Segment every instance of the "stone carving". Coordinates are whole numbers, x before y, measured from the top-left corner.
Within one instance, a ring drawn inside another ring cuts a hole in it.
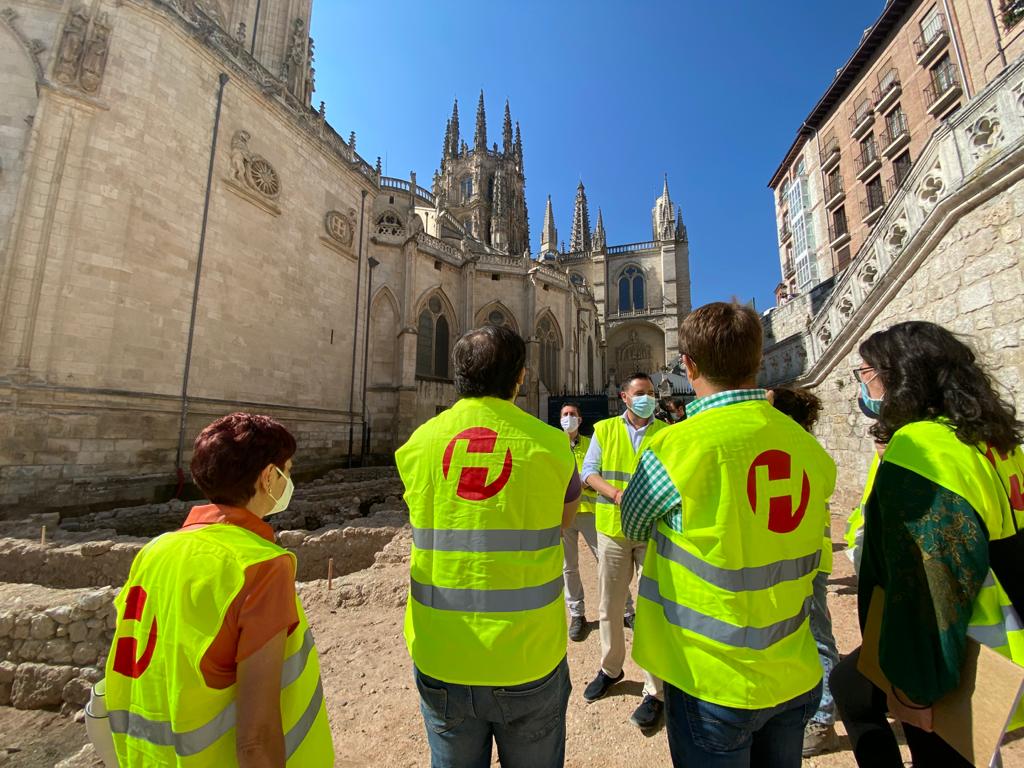
[[[111,28],[107,14],[103,13],[95,21],[81,61],[81,72],[79,78],[79,83],[83,91],[91,94],[96,92],[101,84],[107,60]]]
[[[43,69],[39,56],[46,49],[43,43],[37,39],[29,39],[14,25],[18,17],[17,12],[10,8],[5,8],[0,11],[0,23],[7,28],[10,32],[22,45],[28,53],[32,61],[36,74],[37,81],[41,82],[45,80]]]
[[[878,267],[873,263],[870,262],[865,264],[860,275],[861,281],[868,286],[873,285],[878,275]]]
[[[837,306],[837,310],[843,317],[848,319],[852,314],[855,307],[850,295],[845,295],[839,302]]]
[[[329,236],[334,240],[346,247],[351,247],[354,238],[355,224],[355,210],[350,208],[348,214],[344,214],[338,211],[334,210],[328,212],[325,217],[325,228]]]
[[[651,345],[640,341],[637,330],[631,330],[629,335],[628,341],[619,348],[616,355],[619,370],[636,371],[634,370],[647,371],[652,368]]]
[[[397,236],[401,236],[405,234],[405,228],[401,219],[398,214],[392,211],[386,211],[376,220],[376,233],[382,235]]]
[[[921,205],[929,212],[935,206],[945,190],[946,185],[943,177],[941,163],[937,161],[935,165],[932,169],[923,179],[917,190],[918,199]]]
[[[824,324],[819,330],[817,336],[822,345],[827,346],[831,341],[833,337],[831,330],[828,324]]]
[[[309,38],[304,31],[304,21],[300,18],[296,18],[293,22],[293,30],[286,55],[282,63],[281,79],[285,81],[287,89],[295,96],[303,96],[308,67],[306,44]]]
[[[900,218],[892,224],[886,232],[884,241],[889,254],[894,255],[903,249],[907,239],[908,233],[908,223],[906,219]]]
[[[1020,115],[1024,117],[1024,81],[1022,81],[1013,88],[1017,110]]]
[[[249,150],[248,142],[251,137],[250,133],[244,130],[237,130],[233,136],[231,144],[230,164],[233,178],[253,190],[270,199],[276,199],[280,193],[280,179],[275,169],[265,158]]]
[[[1001,122],[995,107],[982,116],[971,126],[966,130],[972,155],[977,159],[990,152],[1002,143],[1004,135]]]
[[[57,81],[70,85],[75,84],[78,78],[79,69],[85,48],[86,35],[90,18],[84,7],[79,5],[72,8],[64,27],[54,67],[54,74]]]

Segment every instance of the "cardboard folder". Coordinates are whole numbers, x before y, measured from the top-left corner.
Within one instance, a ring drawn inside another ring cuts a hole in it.
[[[958,686],[933,705],[933,728],[935,733],[975,766],[988,768],[1003,737],[1024,690],[1024,669],[995,651],[968,638],[965,659]],[[879,645],[884,607],[884,591],[876,587],[872,595],[857,670],[887,694],[891,685],[881,670],[879,658]]]

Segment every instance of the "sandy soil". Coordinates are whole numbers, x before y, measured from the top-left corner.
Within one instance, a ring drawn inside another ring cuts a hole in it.
[[[375,566],[335,582],[330,592],[325,581],[303,584],[301,591],[317,640],[339,767],[412,768],[430,764],[410,663],[402,638],[403,601],[408,565],[399,559],[407,537]],[[567,768],[610,768],[620,766],[669,766],[670,759],[663,729],[647,737],[627,721],[640,699],[642,678],[636,665],[627,659],[626,677],[604,700],[588,705],[582,700],[582,691],[598,669],[600,652],[596,621],[596,566],[588,551],[581,554],[581,569],[589,600],[588,613],[593,629],[584,642],[570,643],[568,655],[573,686],[568,715]],[[77,753],[84,741],[84,726],[52,713],[22,712],[0,708],[0,765],[46,767]],[[855,582],[850,561],[837,550],[829,601],[840,651],[848,654],[858,643]],[[856,765],[845,739],[841,751],[803,761],[805,768],[852,768]],[[1024,739],[1003,748],[1005,767],[1024,767]],[[833,540],[841,541],[842,519],[833,520]],[[81,758],[68,762],[78,767],[92,764]]]

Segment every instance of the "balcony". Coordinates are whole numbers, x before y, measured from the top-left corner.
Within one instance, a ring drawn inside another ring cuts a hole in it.
[[[910,139],[906,116],[900,111],[886,117],[886,128],[882,134],[883,155],[889,159],[894,157],[909,143]]]
[[[846,244],[850,239],[848,224],[845,216],[837,218],[833,217],[830,219],[828,227],[829,235],[829,245],[833,248],[839,248]]]
[[[820,158],[821,170],[826,173],[838,164],[840,157],[840,148],[838,140],[834,135],[826,140],[820,154]]]
[[[962,88],[959,76],[951,60],[933,72],[931,81],[925,90],[925,98],[928,113],[934,117],[938,117],[957,101],[962,92]]]
[[[870,130],[873,125],[874,119],[874,111],[869,100],[865,99],[856,108],[854,114],[851,118],[851,135],[855,140],[859,140]]]
[[[845,199],[845,194],[843,180],[841,176],[837,175],[826,180],[825,187],[826,208],[833,208]]]
[[[788,217],[785,217],[779,229],[779,240],[780,244],[784,243],[791,238],[792,234],[791,226]]]
[[[922,66],[926,66],[937,57],[939,53],[949,42],[948,28],[944,14],[938,13],[923,25],[921,35],[913,41],[918,64]]]
[[[783,281],[788,280],[794,276],[795,272],[795,268],[792,259],[786,259],[783,263]]]
[[[879,170],[882,164],[875,142],[873,140],[863,146],[857,160],[857,180],[864,181]]]
[[[884,193],[880,184],[868,187],[866,196],[862,201],[862,217],[863,223],[870,226],[877,220],[883,211],[885,206],[885,198]]]
[[[894,67],[887,70],[879,76],[879,84],[873,93],[873,100],[875,104],[875,110],[883,114],[899,97],[901,93],[901,83],[898,71]]]
[[[909,173],[909,168],[905,170],[901,171],[897,168],[891,176],[886,180],[886,188],[889,199],[892,199],[903,186]]]

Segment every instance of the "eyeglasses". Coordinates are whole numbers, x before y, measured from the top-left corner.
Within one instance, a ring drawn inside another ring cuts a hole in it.
[[[855,379],[858,383],[868,383],[873,380],[882,369],[877,369],[870,366],[862,366],[864,367],[853,368],[852,372]],[[876,375],[871,377],[865,381],[864,374],[873,371]]]

